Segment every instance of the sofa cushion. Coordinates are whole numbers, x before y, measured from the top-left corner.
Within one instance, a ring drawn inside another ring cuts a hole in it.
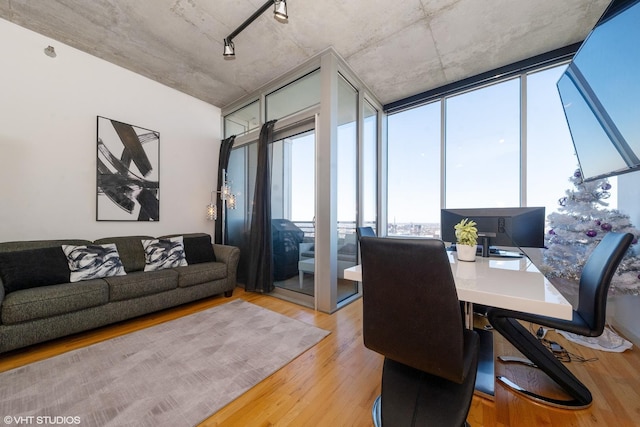
[[[188,265],[185,256],[182,236],[165,239],[142,240],[142,245],[145,251],[146,264],[143,270],[146,272]]]
[[[4,242],[0,243],[0,252],[11,252],[23,250],[37,249],[44,248],[59,247],[62,245],[82,245],[91,244],[92,242],[87,240],[73,239],[62,239],[60,240],[40,240],[22,241]]]
[[[126,274],[125,270],[121,261],[115,244],[111,243],[110,244],[77,246],[63,245],[62,248],[67,258],[70,271],[70,282],[75,282],[112,276],[118,276]]]
[[[67,283],[56,285],[40,287],[22,290],[11,293],[6,296],[2,304],[2,323],[8,325],[68,313],[108,303],[109,291],[107,283],[101,279],[97,279],[75,283]]]
[[[69,282],[70,273],[65,254],[60,246],[56,247],[42,248],[0,253],[0,277],[6,292],[7,293],[34,287],[53,285]]]
[[[185,236],[183,241],[185,250],[186,260],[189,265],[216,261],[215,255],[210,237],[208,236],[196,237],[189,237]]]
[[[211,262],[207,263],[202,263],[191,265],[184,267],[177,267],[173,269],[179,273],[178,286],[183,288],[204,283],[226,278],[227,274],[227,268],[226,264],[217,262]]]
[[[189,233],[181,235],[168,235],[159,237],[159,239],[170,238],[172,237],[183,236],[183,243],[185,251],[185,254],[188,265],[196,264],[206,262],[213,262],[217,261],[213,248],[211,236],[206,233]]]
[[[141,240],[152,239],[154,237],[141,235],[142,236],[109,237],[98,239],[93,243],[98,244],[115,243],[122,262],[127,273],[138,271],[143,271],[145,266],[145,255]]]
[[[118,276],[108,277],[104,279],[109,285],[109,297],[110,301],[119,301],[159,293],[177,288],[178,284],[178,273],[170,269],[150,272],[138,272],[130,273],[125,276]]]

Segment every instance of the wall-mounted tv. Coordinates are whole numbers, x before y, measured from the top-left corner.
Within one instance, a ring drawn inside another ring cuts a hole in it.
[[[583,43],[557,84],[584,181],[588,181],[629,172],[640,169],[640,0],[614,0],[600,20]]]

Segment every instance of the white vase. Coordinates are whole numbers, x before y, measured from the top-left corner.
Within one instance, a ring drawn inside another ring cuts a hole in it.
[[[457,256],[458,260],[463,261],[468,261],[472,262],[475,261],[476,255],[477,245],[470,246],[472,245],[463,245],[458,243],[456,246]]]

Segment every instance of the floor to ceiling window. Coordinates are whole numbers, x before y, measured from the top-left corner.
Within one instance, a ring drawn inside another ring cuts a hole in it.
[[[377,233],[377,193],[378,187],[377,183],[378,171],[377,165],[378,155],[378,111],[365,99],[363,112],[364,114],[363,131],[362,154],[362,198],[361,207],[362,225],[372,227]]]
[[[527,206],[545,206],[547,214],[556,211],[560,205],[558,201],[565,196],[566,189],[573,189],[570,179],[579,167],[578,161],[574,151],[561,102],[555,85],[566,67],[560,66],[529,74],[527,80]],[[612,186],[609,208],[617,208],[617,177],[612,177],[608,179]]]
[[[437,237],[440,233],[440,196],[441,180],[440,176],[441,164],[441,103],[438,101],[408,110],[388,117],[388,151],[387,156],[388,192],[387,197],[388,235],[411,235],[429,237]]]
[[[445,206],[449,208],[469,208],[518,206],[520,198],[520,79],[513,79],[508,81],[464,93],[446,99],[445,110],[445,149],[446,153],[445,176]]]
[[[358,293],[358,283],[344,279],[343,270],[357,264],[357,253],[358,247],[355,229],[357,218],[357,185],[358,131],[357,120],[358,94],[355,88],[343,77],[339,75],[338,84],[338,117],[337,140],[337,212],[338,248],[336,253],[338,278],[337,300],[340,301]]]
[[[457,208],[526,206],[545,206],[548,214],[558,209],[558,201],[572,185],[568,180],[578,166],[556,85],[566,65],[559,65],[529,72],[495,83],[433,99],[430,103],[389,115],[387,137],[387,205],[389,234],[403,235],[440,236],[440,207]]]

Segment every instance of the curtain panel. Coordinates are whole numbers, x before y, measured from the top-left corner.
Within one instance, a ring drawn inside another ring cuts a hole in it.
[[[276,119],[263,124],[260,134],[258,144],[257,168],[249,242],[250,252],[248,277],[245,290],[254,292],[267,293],[274,290],[273,269],[271,218],[271,189],[269,147],[273,140],[273,132]]]
[[[217,205],[220,209],[224,208],[222,203],[221,194],[221,190],[224,180],[224,176],[223,171],[228,169],[228,166],[232,147],[236,136],[233,135],[221,141],[219,157],[218,173],[217,180],[216,207]],[[219,220],[215,222],[215,243],[220,244],[222,243],[222,234],[223,221]],[[225,229],[224,234],[226,237],[228,230]],[[226,221],[224,227],[226,228]]]

